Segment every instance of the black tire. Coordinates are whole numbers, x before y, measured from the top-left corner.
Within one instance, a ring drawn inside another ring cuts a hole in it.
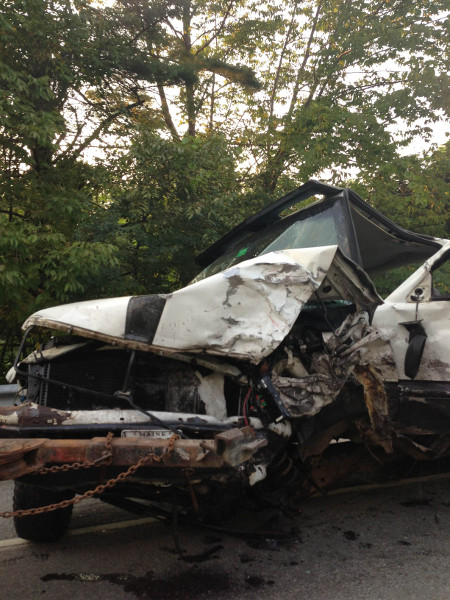
[[[21,538],[37,542],[50,542],[55,541],[61,538],[67,530],[70,522],[73,506],[71,506],[45,513],[21,517],[14,517],[14,524],[17,535]],[[73,492],[67,491],[62,492],[49,490],[38,487],[34,485],[16,481],[13,499],[13,510],[26,510],[31,508],[35,508],[61,502],[74,496]]]

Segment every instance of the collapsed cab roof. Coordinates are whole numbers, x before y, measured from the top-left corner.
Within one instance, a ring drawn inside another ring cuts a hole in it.
[[[280,222],[288,224],[297,219],[307,219],[314,216],[323,207],[334,205],[339,206],[339,213],[335,213],[336,228],[341,230],[342,235],[338,241],[341,251],[370,274],[384,268],[393,268],[411,261],[425,261],[442,245],[438,239],[432,237],[411,232],[397,225],[362,199],[352,189],[334,187],[315,180],[311,180],[245,220],[200,254],[197,258],[198,265],[205,267],[234,250],[239,254],[239,248],[247,245],[248,241],[265,234],[274,228],[281,228]],[[323,197],[316,203],[301,208],[293,214],[284,214],[297,205],[302,203],[315,196]]]

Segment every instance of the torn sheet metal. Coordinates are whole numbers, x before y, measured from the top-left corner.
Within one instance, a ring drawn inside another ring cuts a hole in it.
[[[342,388],[357,366],[364,374],[370,366],[371,371],[379,383],[382,393],[378,394],[378,401],[369,414],[380,413],[385,418],[388,412],[387,397],[382,384],[382,376],[389,375],[395,379],[395,365],[389,342],[381,332],[373,329],[369,324],[366,315],[358,313],[347,317],[337,331],[329,337],[324,351],[313,354],[310,370],[312,374],[303,374],[299,377],[285,377],[273,374],[272,379],[292,417],[312,417],[336,399]],[[375,417],[371,420],[375,425]],[[361,385],[367,383],[361,380]]]
[[[130,297],[72,304],[40,311],[31,316],[24,324],[24,328],[36,325],[58,329],[142,350],[155,350],[201,352],[249,360],[256,364],[278,347],[293,326],[303,306],[313,294],[321,288],[321,293],[326,299],[347,298],[360,306],[373,307],[381,302],[374,289],[358,276],[358,267],[344,257],[336,245],[325,247],[278,251],[257,257],[165,296]]]
[[[331,377],[323,374],[316,374],[300,379],[288,377],[273,376],[272,380],[292,418],[300,417],[313,416],[322,410],[324,407],[332,402],[338,394],[345,380]]]
[[[389,421],[389,410],[387,394],[380,375],[374,367],[370,365],[364,366],[360,365],[356,365],[354,372],[357,380],[364,386],[364,397],[368,412],[370,425],[368,428],[366,420],[359,428],[360,432],[367,443],[374,445],[383,447],[386,453],[392,453],[392,427]]]

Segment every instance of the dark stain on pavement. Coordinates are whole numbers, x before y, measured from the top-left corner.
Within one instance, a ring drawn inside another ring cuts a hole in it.
[[[430,506],[431,502],[432,501],[428,498],[420,498],[416,499],[412,499],[402,502],[400,502],[400,505],[406,507],[429,506]]]
[[[231,586],[229,574],[222,572],[213,572],[194,569],[177,574],[173,574],[167,578],[156,578],[151,570],[141,577],[127,574],[59,573],[50,573],[40,578],[43,582],[56,581],[73,581],[85,583],[107,582],[122,586],[125,592],[134,594],[136,598],[144,600],[199,600],[203,598],[209,598],[211,594],[218,594],[229,591]]]

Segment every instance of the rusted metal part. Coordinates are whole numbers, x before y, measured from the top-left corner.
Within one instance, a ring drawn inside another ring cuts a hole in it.
[[[397,433],[394,439],[394,444],[396,448],[397,448],[406,454],[418,460],[432,460],[436,458],[432,450],[402,435]]]
[[[302,461],[305,461],[308,457],[321,455],[335,438],[336,439],[348,429],[351,423],[351,419],[346,419],[334,424],[326,429],[313,434],[307,441],[300,446],[299,451],[299,455]]]
[[[233,436],[228,431],[217,435],[215,440],[205,440],[177,439],[174,443],[170,457],[166,457],[167,440],[136,437],[119,438],[111,440],[109,445],[112,456],[110,464],[117,466],[127,466],[137,463],[142,457],[151,455],[146,464],[152,467],[165,467],[185,469],[218,469],[238,466],[250,460],[257,451],[268,443],[265,438],[257,439],[251,427],[240,429],[233,430]],[[0,443],[0,480],[15,478],[39,470],[46,465],[85,463],[93,465],[106,459],[105,448],[109,438],[100,437],[89,439],[75,440],[71,439],[5,440]]]
[[[42,439],[13,439],[9,440],[2,440],[0,443],[0,480],[14,479],[22,475],[31,469],[35,470],[34,462],[34,458],[36,450],[41,447],[48,440]]]
[[[68,464],[56,465],[49,467],[42,467],[39,471],[32,473],[36,475],[43,475],[43,474],[72,471],[82,469],[88,469],[92,467],[101,467],[101,472],[100,479],[103,479],[105,467],[112,463],[112,454],[111,445],[113,437],[113,433],[109,432],[105,440],[105,449],[104,454],[92,462],[76,462]]]
[[[394,438],[394,446],[406,454],[418,460],[435,460],[441,457],[448,455],[450,447],[450,434],[443,434],[429,447],[419,443],[397,432],[396,431]]]
[[[367,408],[370,421],[370,428],[366,428],[365,422],[359,430],[364,439],[369,443],[381,446],[388,453],[392,453],[392,428],[389,422],[389,410],[387,394],[380,374],[370,365],[355,365],[354,374],[358,382],[364,386],[364,397]]]
[[[48,440],[42,439],[7,439],[0,442],[0,465],[3,465],[23,457],[24,454],[37,449],[44,444]]]
[[[106,490],[111,488],[123,481],[147,463],[153,456],[151,452],[140,458],[136,463],[132,465],[125,471],[121,472],[118,476],[96,486],[94,489],[88,490],[81,495],[73,498],[64,500],[60,502],[34,508],[12,511],[0,512],[0,518],[22,517],[41,514],[65,508],[71,505],[77,504],[86,499],[91,498],[102,493]],[[166,461],[172,454],[175,440],[178,439],[178,435],[173,435],[168,442],[165,454]],[[109,446],[111,441],[108,435],[106,439],[106,445]],[[163,459],[156,457],[158,461]]]
[[[70,412],[59,410],[44,406],[41,406],[30,402],[19,406],[14,406],[0,407],[0,424],[18,425],[20,427],[47,426],[54,426],[63,424],[70,416]]]
[[[199,507],[198,502],[194,488],[191,480],[191,476],[195,475],[195,470],[191,468],[187,468],[182,470],[182,474],[185,476],[187,483],[191,500],[192,506],[195,512],[199,512]]]
[[[247,461],[260,449],[268,445],[267,438],[255,438],[255,434],[252,428],[248,426],[238,429],[233,429],[220,433],[215,436],[215,452],[223,459],[225,463],[230,465],[235,466]]]
[[[370,454],[364,446],[356,446],[352,444],[333,444],[321,456],[312,459],[310,465],[310,470],[308,479],[304,482],[301,496],[308,495],[318,491],[324,491],[338,481],[343,479],[350,474],[359,471],[371,471],[380,466],[380,462],[375,457]]]

